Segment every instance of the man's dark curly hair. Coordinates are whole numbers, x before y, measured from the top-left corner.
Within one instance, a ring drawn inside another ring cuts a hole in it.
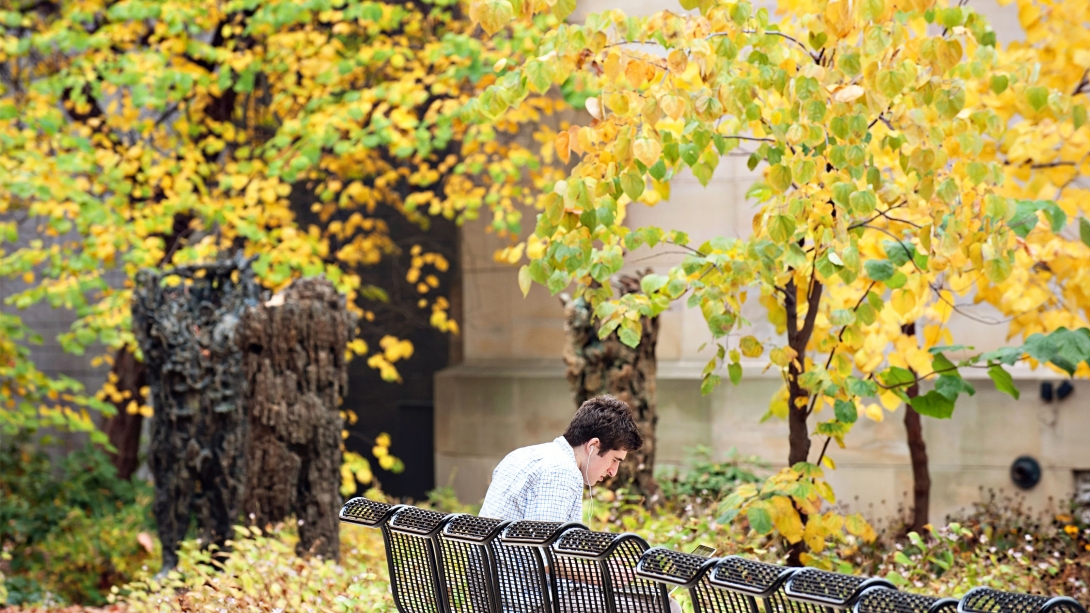
[[[610,395],[600,395],[584,402],[577,411],[563,435],[571,446],[576,447],[595,437],[600,439],[602,448],[598,451],[599,455],[614,450],[636,451],[642,447],[643,441],[629,406],[624,402]]]

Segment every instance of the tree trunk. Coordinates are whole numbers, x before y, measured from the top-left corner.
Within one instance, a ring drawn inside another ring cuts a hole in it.
[[[583,299],[569,300],[562,298],[565,304],[566,326],[566,343],[564,355],[568,379],[573,391],[573,399],[577,407],[588,399],[601,394],[610,394],[627,403],[632,410],[644,443],[639,451],[630,451],[615,477],[606,482],[610,489],[624,488],[643,497],[653,506],[659,502],[660,491],[653,475],[656,446],[655,434],[658,418],[656,410],[656,378],[657,364],[655,353],[659,323],[657,318],[642,318],[642,339],[635,349],[623,344],[615,332],[602,341],[598,337],[598,326],[588,305]],[[622,293],[638,292],[641,276],[624,276],[617,280]]]
[[[235,330],[244,306],[256,303],[260,293],[248,263],[238,260],[200,267],[181,267],[165,271],[143,270],[137,274],[133,308],[133,328],[144,354],[153,410],[148,464],[155,479],[154,512],[163,553],[163,573],[177,564],[177,545],[185,537],[193,514],[196,518],[199,538],[204,545],[215,543],[222,551],[238,519],[244,478],[247,434],[244,407],[240,401],[241,357],[235,342]],[[162,285],[163,278],[177,276],[183,280],[177,285]]]
[[[905,406],[906,411],[904,418],[913,474],[913,511],[910,531],[922,532],[924,528],[929,522],[930,479],[927,452],[922,432],[921,416],[907,402]],[[902,326],[902,333],[908,336],[915,336],[915,322]],[[911,398],[917,397],[919,393],[918,382],[906,389],[906,394]]]
[[[811,444],[808,422],[810,407],[809,394],[799,383],[799,378],[805,371],[806,354],[815,323],[823,287],[819,281],[813,279],[805,298],[807,303],[807,311],[800,327],[798,301],[798,289],[793,279],[784,288],[784,299],[788,344],[797,356],[788,367],[788,382],[789,466],[808,461]],[[802,566],[801,555],[805,550],[805,540],[800,541],[789,546],[787,563],[791,566]],[[807,518],[805,514],[799,514],[804,524]]]
[[[146,369],[144,363],[138,361],[128,347],[124,346],[116,352],[111,370],[112,379],[116,377],[115,388],[126,397],[119,402],[112,402],[118,413],[104,422],[103,429],[110,443],[117,450],[109,454],[119,478],[129,480],[139,465],[139,447],[143,416],[138,412],[128,412],[127,408],[132,400],[139,406],[145,401],[140,391],[146,384]]]
[[[344,351],[357,322],[347,311],[345,300],[325,278],[300,279],[265,304],[250,308],[243,314],[237,334],[245,379],[243,395],[248,414],[250,439],[243,510],[249,520],[260,527],[284,520],[293,511],[299,523],[297,553],[339,560],[339,474],[342,456],[340,446],[343,423],[339,408],[347,394],[347,365]]]

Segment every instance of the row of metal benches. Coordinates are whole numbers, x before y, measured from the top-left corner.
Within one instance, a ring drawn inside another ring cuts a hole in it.
[[[973,588],[961,600],[905,593],[886,580],[809,569],[787,568],[734,556],[710,559],[657,547],[652,549],[639,535],[590,531],[581,524],[526,521],[508,522],[465,514],[446,514],[404,505],[392,505],[354,497],[340,510],[341,521],[381,529],[384,538],[394,601],[400,613],[671,613],[670,591],[678,587],[690,590],[695,613],[824,613],[992,613],[1088,613],[1075,599],[1010,593],[986,588]]]

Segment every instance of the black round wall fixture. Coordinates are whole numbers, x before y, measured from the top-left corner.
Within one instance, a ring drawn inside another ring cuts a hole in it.
[[[1010,470],[1010,476],[1015,485],[1022,489],[1030,489],[1036,485],[1040,480],[1041,476],[1041,467],[1037,460],[1029,456],[1021,456],[1012,463]]]

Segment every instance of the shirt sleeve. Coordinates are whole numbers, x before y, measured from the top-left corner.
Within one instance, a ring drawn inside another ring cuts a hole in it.
[[[570,522],[574,509],[579,509],[581,515],[582,483],[577,483],[567,471],[559,470],[550,470],[542,473],[532,486],[528,488],[526,494],[524,518],[528,520],[556,522]]]

